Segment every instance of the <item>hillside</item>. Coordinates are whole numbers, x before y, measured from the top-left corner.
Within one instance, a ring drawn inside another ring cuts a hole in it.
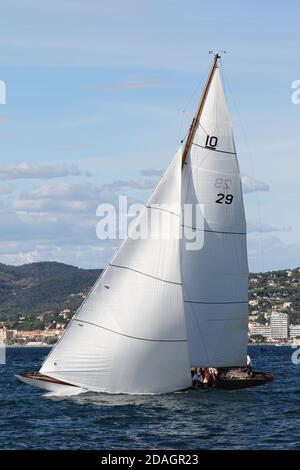
[[[268,315],[273,311],[285,311],[289,316],[290,323],[296,324],[300,324],[300,268],[294,269],[272,271],[264,273],[251,274],[249,278],[249,302],[250,312],[259,316],[257,320],[264,324]]]
[[[20,266],[8,266],[0,263],[0,321],[9,321],[8,326],[25,329],[42,328],[57,321],[61,322],[62,318],[59,314],[65,309],[70,309],[69,313],[63,322],[67,324],[69,318],[77,309],[100,274],[102,270],[83,269],[55,262],[39,262]],[[250,314],[255,315],[260,323],[264,323],[268,315],[274,310],[288,312],[291,323],[300,323],[300,268],[276,271],[262,273],[250,274],[249,281],[249,300]]]
[[[67,307],[75,311],[82,301],[82,293],[86,294],[87,292],[95,282],[102,270],[87,270],[55,262],[38,262],[19,266],[11,266],[0,264],[0,319],[14,319],[21,315],[36,315],[48,311],[57,311]]]

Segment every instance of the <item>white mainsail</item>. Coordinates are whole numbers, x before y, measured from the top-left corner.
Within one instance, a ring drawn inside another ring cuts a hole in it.
[[[179,150],[140,215],[131,227],[131,232],[148,220],[149,211],[155,211],[159,216],[158,222],[159,226],[152,228],[151,233],[157,229],[156,238],[136,239],[127,238],[71,322],[62,338],[50,354],[40,370],[42,374],[92,390],[103,391],[114,393],[164,393],[189,387],[191,382],[183,304],[180,265],[180,232],[181,150]]]
[[[57,386],[70,384],[91,390],[115,393],[163,393],[184,389],[191,386],[190,367],[230,367],[246,365],[248,306],[248,268],[246,242],[246,228],[240,176],[233,135],[219,73],[216,55],[183,151],[179,149],[145,207],[132,225],[128,236],[70,323],[60,340],[46,359],[40,370],[43,388],[47,388],[47,378],[59,381]],[[192,223],[182,216],[186,204],[202,208],[204,224]],[[203,233],[204,245],[194,250],[183,235],[196,232]],[[131,236],[149,222],[149,213],[158,217],[151,219],[151,236],[139,238]],[[36,382],[33,374],[28,380]],[[26,374],[21,380],[27,381]]]
[[[203,209],[204,225],[190,229],[203,231],[204,242],[201,250],[187,250],[184,239],[182,246],[182,276],[190,362],[190,366],[215,367],[231,367],[245,364],[247,351],[248,297],[248,269],[246,239],[246,228],[240,175],[232,129],[220,78],[219,70],[216,66],[213,71],[201,113],[197,122],[183,167],[182,180],[182,204],[199,204]]]

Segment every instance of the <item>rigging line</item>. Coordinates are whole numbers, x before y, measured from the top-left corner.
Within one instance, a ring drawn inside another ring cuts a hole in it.
[[[226,102],[228,100],[226,99],[228,94],[227,91],[227,83],[225,83],[225,77],[222,58],[221,56],[219,60],[220,68],[221,80],[222,80],[224,91],[225,98]]]
[[[237,103],[235,99],[228,79],[224,71],[223,65],[221,60],[221,69],[223,80],[225,90],[225,83],[231,97],[232,102],[235,108],[236,113],[238,122],[241,130],[241,134],[243,138],[243,143],[248,154],[251,167],[252,178],[254,178],[254,160],[252,152],[250,146],[248,142],[247,134],[243,122]],[[255,197],[257,210],[258,214],[259,224],[259,232],[260,236],[259,241],[259,249],[261,256],[261,260],[262,272],[266,271],[265,270],[264,250],[262,240],[262,224],[261,205],[259,191],[255,191]]]
[[[180,133],[179,131],[180,136],[182,135],[183,123],[184,119],[187,109],[190,105],[198,90],[201,90],[202,86],[204,86],[206,76],[206,72],[203,72],[203,73],[199,81],[197,81],[197,84],[192,93],[187,101],[187,102],[182,111],[181,116]],[[190,127],[189,125],[188,128],[185,134],[183,139],[181,139],[181,141],[182,143],[185,139],[189,131]]]
[[[142,341],[155,342],[168,342],[172,343],[177,342],[187,342],[187,340],[185,339],[173,339],[175,340],[167,339],[157,339],[143,338],[125,334],[97,324],[92,322],[86,321],[87,320],[76,319],[75,321],[88,324],[105,330],[121,336]]]
[[[178,282],[166,280],[143,272],[126,266],[118,265],[110,263],[109,266],[132,271],[150,278],[163,282],[167,283],[181,286],[183,284]]]
[[[181,140],[181,144],[184,142],[189,132],[189,128],[188,128],[184,136]],[[180,134],[181,136],[181,131]]]
[[[200,119],[198,119],[198,124],[202,129],[207,136],[209,135],[205,128],[203,126],[200,122]]]

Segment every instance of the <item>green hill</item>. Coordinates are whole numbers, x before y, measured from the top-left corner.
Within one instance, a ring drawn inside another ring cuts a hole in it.
[[[77,295],[80,293],[86,294],[95,282],[102,270],[83,269],[55,262],[39,262],[20,266],[11,266],[0,264],[0,319],[4,319],[8,318],[12,319],[16,318],[20,315],[35,315],[40,314],[46,311],[56,311],[66,308],[76,309],[82,301],[82,295]]]
[[[102,271],[93,269],[83,269],[55,262],[40,262],[19,266],[11,266],[0,264],[0,321],[8,320],[10,325],[15,327],[32,328],[50,324],[54,321],[62,321],[59,313],[66,308],[70,310],[68,318],[75,312]],[[288,270],[281,270],[263,273],[249,274],[249,290],[250,312],[258,316],[258,321],[265,322],[265,315],[274,310],[280,311],[284,310],[289,314],[291,323],[300,323],[300,268]],[[40,314],[44,314],[44,320],[35,319]],[[27,324],[30,318],[30,325]]]

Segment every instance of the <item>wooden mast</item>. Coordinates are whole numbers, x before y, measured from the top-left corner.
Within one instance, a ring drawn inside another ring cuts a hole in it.
[[[193,139],[196,129],[205,101],[214,73],[215,69],[217,68],[217,64],[218,60],[221,56],[219,54],[215,54],[213,62],[210,69],[208,77],[204,88],[199,102],[197,107],[196,112],[191,125],[189,131],[186,142],[183,152],[182,157],[182,168],[184,167],[185,161]]]

